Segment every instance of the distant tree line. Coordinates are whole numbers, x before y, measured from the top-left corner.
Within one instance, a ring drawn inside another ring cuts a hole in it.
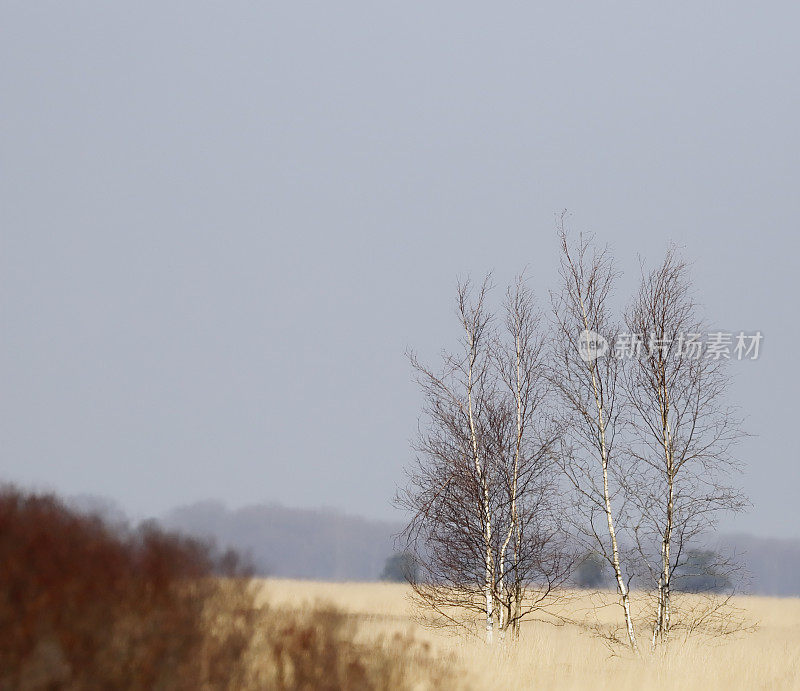
[[[677,592],[700,593],[719,593],[729,591],[733,585],[729,569],[719,569],[718,564],[725,562],[718,553],[712,550],[690,549],[688,553],[681,573],[674,577],[673,588]],[[610,587],[612,582],[608,575],[603,558],[596,553],[589,553],[577,561],[572,580],[578,588],[595,589]]]

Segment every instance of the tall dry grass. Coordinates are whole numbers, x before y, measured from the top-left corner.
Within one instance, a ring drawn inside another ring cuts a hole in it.
[[[478,689],[704,689],[800,689],[800,599],[739,598],[736,603],[748,621],[759,624],[756,631],[723,638],[677,640],[666,653],[634,659],[624,653],[615,655],[592,630],[606,631],[620,618],[613,594],[574,592],[549,621],[524,622],[519,643],[487,647],[477,638],[422,627],[404,585],[380,583],[339,584],[276,580],[251,581],[230,556],[220,558],[205,545],[149,527],[119,532],[95,518],[75,514],[53,497],[29,495],[7,488],[0,492],[0,691],[108,689],[346,691],[467,688]],[[687,606],[704,602],[697,596],[686,596]]]
[[[800,689],[800,599],[737,597],[735,603],[749,623],[758,624],[754,631],[716,639],[691,638],[685,643],[677,641],[666,654],[645,655],[640,661],[625,654],[611,655],[605,643],[584,627],[536,622],[523,623],[519,644],[488,647],[479,639],[421,627],[404,585],[379,583],[336,584],[281,580],[264,580],[261,595],[277,605],[305,610],[322,599],[349,613],[358,626],[357,640],[368,641],[399,632],[429,644],[433,656],[449,660],[448,667],[460,673],[454,683],[459,687],[479,689],[592,689],[604,690],[673,689],[684,691],[726,689]],[[577,592],[562,612],[574,620],[592,623],[595,611],[601,623],[619,618],[612,594],[599,595],[602,607],[596,610],[598,595]]]

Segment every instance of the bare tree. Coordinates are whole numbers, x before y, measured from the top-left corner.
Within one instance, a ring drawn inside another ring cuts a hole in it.
[[[541,419],[546,386],[543,370],[541,339],[531,297],[520,280],[508,294],[505,338],[498,334],[486,306],[488,280],[473,294],[468,283],[458,287],[457,311],[463,332],[460,354],[445,354],[443,370],[435,372],[411,356],[426,400],[425,425],[421,426],[415,446],[417,457],[409,472],[409,485],[398,497],[399,504],[413,513],[403,537],[421,565],[420,578],[412,583],[417,598],[438,616],[438,622],[468,626],[478,611],[485,622],[486,640],[491,642],[495,627],[518,634],[520,620],[539,607],[566,577],[570,566],[562,551],[563,539],[551,503],[554,499],[550,457],[554,441],[552,427]]]
[[[715,525],[721,512],[742,510],[746,500],[729,483],[737,466],[729,451],[740,435],[738,418],[723,402],[728,382],[724,358],[705,351],[687,352],[707,329],[697,316],[685,263],[671,249],[661,266],[645,277],[624,318],[628,334],[622,334],[612,315],[612,290],[616,275],[610,254],[582,236],[572,244],[560,218],[561,288],[551,296],[554,329],[546,344],[532,296],[521,277],[506,293],[504,321],[498,323],[488,306],[489,279],[475,289],[467,282],[458,285],[457,313],[461,329],[460,350],[444,354],[442,369],[434,370],[410,356],[426,401],[407,487],[398,494],[398,503],[413,515],[402,537],[420,569],[412,584],[417,599],[434,613],[437,623],[474,627],[478,616],[491,643],[496,630],[517,636],[522,619],[562,598],[562,586],[574,566],[574,550],[599,557],[613,576],[622,615],[619,627],[602,630],[607,642],[624,644],[639,655],[630,591],[634,577],[649,588],[643,594],[655,601],[652,644],[667,640],[671,630],[718,636],[747,628],[730,607],[730,595],[676,601],[672,593],[691,583],[729,583],[733,565],[702,548],[702,539]],[[562,522],[569,521],[572,530],[568,540]]]
[[[627,341],[624,386],[629,403],[631,439],[629,454],[635,468],[624,476],[630,481],[629,492],[638,509],[639,521],[634,532],[641,556],[657,589],[657,611],[654,619],[652,645],[669,637],[672,610],[671,597],[673,578],[683,570],[697,570],[691,547],[714,526],[720,512],[743,510],[746,500],[729,482],[737,465],[730,455],[731,447],[742,434],[735,411],[723,403],[728,383],[725,357],[702,350],[700,338],[708,332],[693,301],[688,266],[671,247],[660,266],[642,277],[639,291],[626,313]],[[726,575],[732,565],[718,559],[708,567],[715,573]]]
[[[509,626],[517,637],[521,619],[554,595],[554,589],[563,584],[571,570],[573,560],[559,518],[560,514],[553,460],[560,434],[546,408],[550,395],[544,340],[540,330],[541,317],[535,308],[532,296],[521,275],[507,292],[505,306],[506,328],[504,338],[497,341],[493,352],[497,371],[505,387],[508,400],[504,408],[512,410],[513,420],[507,456],[500,465],[501,496],[504,500],[498,508],[499,523],[507,527],[499,553],[499,574],[496,598],[499,606],[499,621],[501,632]]]
[[[426,426],[420,429],[415,448],[418,457],[409,472],[409,486],[398,497],[398,504],[412,511],[413,517],[404,534],[409,551],[415,554],[421,566],[421,578],[412,584],[419,599],[448,621],[455,622],[454,611],[479,611],[484,615],[487,641],[491,642],[494,629],[494,609],[495,553],[493,549],[492,513],[493,465],[497,436],[490,433],[492,426],[503,424],[503,412],[495,409],[490,352],[493,337],[490,317],[485,304],[489,287],[488,277],[473,296],[469,281],[458,285],[457,312],[462,329],[461,353],[445,354],[442,372],[436,372],[425,366],[412,354],[411,360],[426,401]]]
[[[618,391],[619,361],[604,351],[614,347],[614,335],[617,331],[611,318],[609,302],[615,276],[612,260],[607,250],[596,250],[589,239],[580,236],[576,247],[571,247],[562,214],[558,227],[562,254],[560,267],[561,289],[552,296],[555,330],[553,345],[552,380],[560,397],[564,424],[564,446],[557,458],[569,483],[576,494],[574,509],[577,537],[582,539],[587,550],[595,549],[612,569],[622,608],[628,645],[638,654],[635,628],[630,605],[630,577],[624,569],[617,524],[626,511],[625,496],[620,483],[615,481],[621,467],[616,458],[615,439],[619,430],[622,401]]]

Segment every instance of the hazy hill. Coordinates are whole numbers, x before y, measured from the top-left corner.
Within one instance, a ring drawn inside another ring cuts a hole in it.
[[[172,510],[160,520],[166,527],[193,535],[213,537],[222,547],[230,546],[249,556],[258,572],[275,576],[333,580],[375,580],[382,571],[386,558],[394,552],[393,537],[403,526],[391,522],[370,520],[329,509],[308,510],[287,508],[279,505],[253,505],[230,511],[216,501],[206,501]]]
[[[403,527],[400,523],[367,519],[328,509],[308,510],[289,508],[274,504],[249,506],[232,511],[216,501],[206,501],[172,510],[160,520],[166,527],[194,535],[213,538],[223,547],[230,546],[249,555],[259,572],[275,576],[331,580],[375,580],[382,571],[386,558],[396,550],[393,538]],[[800,596],[800,540],[763,538],[742,534],[719,536],[718,543],[729,553],[735,553],[751,575],[749,591],[755,594],[792,596]]]
[[[720,535],[719,542],[727,554],[736,554],[752,577],[752,582],[749,590],[754,594],[784,596],[800,596],[800,539],[783,539],[758,537],[746,534]]]

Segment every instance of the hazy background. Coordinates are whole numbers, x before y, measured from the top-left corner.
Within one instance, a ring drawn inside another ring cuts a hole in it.
[[[542,302],[555,277],[554,212],[570,208],[575,229],[590,229],[614,247],[625,275],[620,290],[633,288],[639,255],[657,261],[670,239],[685,246],[708,316],[724,330],[763,330],[762,359],[735,364],[737,383],[732,395],[749,417],[750,439],[741,447],[753,512],[724,529],[798,538],[798,330],[797,307],[800,123],[799,5],[788,3],[559,4],[549,9],[518,3],[4,2],[0,3],[0,477],[33,487],[109,496],[134,515],[164,514],[170,507],[212,497],[231,507],[274,501],[297,507],[331,506],[377,519],[398,520],[389,502],[402,475],[420,404],[403,352],[411,344],[429,359],[453,336],[452,298],[455,276],[492,269],[501,285],[525,265]]]

